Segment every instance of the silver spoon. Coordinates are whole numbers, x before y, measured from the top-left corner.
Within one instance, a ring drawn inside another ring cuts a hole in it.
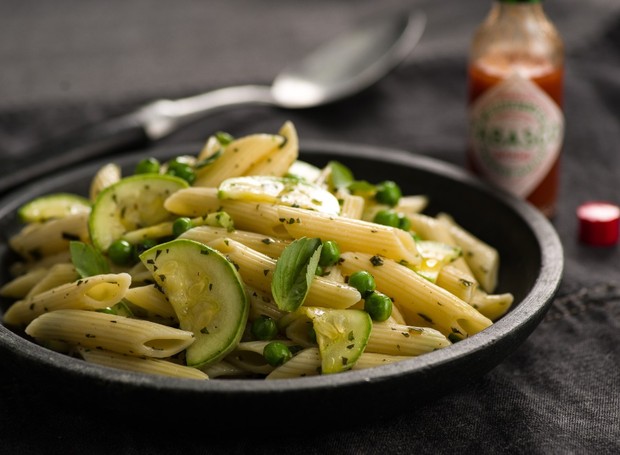
[[[174,100],[156,100],[129,114],[103,122],[51,143],[46,143],[40,149],[26,152],[22,159],[13,160],[5,164],[0,182],[0,193],[19,184],[87,159],[119,151],[141,148],[168,135],[184,125],[214,111],[239,105],[261,104],[291,109],[316,107],[348,97],[369,87],[383,77],[407,57],[419,41],[425,28],[426,18],[422,12],[399,12],[375,17],[360,23],[314,51],[300,61],[285,68],[273,81],[271,86],[249,85],[222,88],[195,96]]]

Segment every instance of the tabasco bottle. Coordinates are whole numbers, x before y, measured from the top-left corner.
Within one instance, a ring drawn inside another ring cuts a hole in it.
[[[495,0],[487,17],[475,32],[471,46],[468,65],[468,111],[469,121],[468,144],[468,164],[470,169],[492,184],[529,201],[549,217],[553,216],[558,192],[560,156],[564,134],[564,117],[562,111],[564,53],[562,38],[545,14],[540,0]]]

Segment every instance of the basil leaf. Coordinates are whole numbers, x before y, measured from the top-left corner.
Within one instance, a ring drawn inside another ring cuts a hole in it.
[[[202,160],[198,161],[194,164],[194,169],[196,169],[197,170],[209,165],[216,161],[222,154],[222,149],[220,148],[219,150],[210,156]]]
[[[77,241],[70,241],[70,247],[71,259],[73,264],[81,278],[102,274],[109,273],[109,264],[100,252],[91,245]]]
[[[328,166],[330,169],[330,182],[332,187],[336,189],[344,187],[348,187],[354,180],[353,174],[351,170],[340,162],[332,160],[328,162]]]
[[[372,197],[376,192],[376,186],[364,180],[358,180],[351,183],[348,187],[349,190],[352,194],[364,197]]]
[[[317,238],[307,238],[303,237],[292,242],[284,249],[276,264],[271,288],[274,299],[279,309],[291,312],[299,308],[303,303],[307,295],[318,265],[322,244],[321,240]]]

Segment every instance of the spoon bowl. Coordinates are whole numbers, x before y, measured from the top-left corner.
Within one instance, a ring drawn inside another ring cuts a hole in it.
[[[407,14],[399,13],[360,22],[357,26],[340,34],[334,39],[317,49],[299,62],[286,67],[274,80],[271,89],[271,94],[276,105],[287,108],[309,108],[336,101],[359,92],[378,81],[407,57],[421,38],[426,22],[425,16],[419,12]]]

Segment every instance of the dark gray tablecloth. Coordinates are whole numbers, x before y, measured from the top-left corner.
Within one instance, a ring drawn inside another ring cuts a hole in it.
[[[407,410],[385,421],[366,423],[363,415],[355,426],[336,430],[322,427],[320,422],[305,422],[309,433],[290,435],[276,431],[224,439],[206,429],[195,434],[142,426],[87,410],[80,416],[44,401],[45,377],[19,383],[10,363],[0,363],[0,453],[439,453],[620,453],[620,255],[617,248],[593,248],[578,243],[575,208],[591,198],[620,202],[620,3],[616,0],[549,0],[543,4],[565,39],[567,55],[566,88],[566,131],[559,211],[553,222],[565,248],[566,266],[562,286],[544,321],[518,350],[484,377],[426,403],[401,403]],[[237,109],[209,116],[166,139],[164,143],[200,142],[212,131],[223,130],[236,134],[276,131],[287,118],[295,122],[302,144],[307,140],[332,140],[381,145],[430,156],[459,165],[464,163],[466,52],[473,30],[486,14],[490,2],[484,0],[402,1],[302,1],[264,0],[87,2],[60,0],[54,2],[0,1],[0,156],[9,160],[29,147],[84,124],[94,123],[157,97],[176,97],[237,83],[268,83],[280,68],[357,19],[389,7],[415,4],[428,13],[428,26],[421,43],[407,62],[365,94],[332,106],[304,111],[286,111],[263,107]],[[41,406],[23,408],[23,394],[36,401],[41,395]]]

